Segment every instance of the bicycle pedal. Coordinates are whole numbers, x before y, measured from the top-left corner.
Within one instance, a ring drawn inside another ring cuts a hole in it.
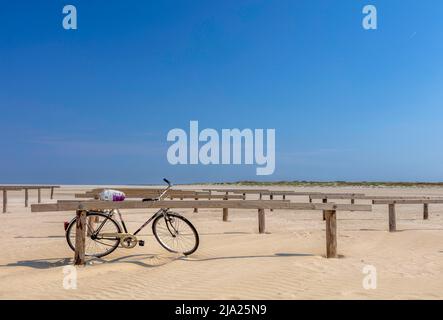
[[[139,246],[144,246],[145,242],[144,240],[139,240]]]

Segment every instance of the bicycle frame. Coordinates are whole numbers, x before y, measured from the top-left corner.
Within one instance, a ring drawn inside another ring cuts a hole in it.
[[[105,220],[103,220],[101,224],[93,234],[93,236],[97,236],[97,235],[101,230],[105,224],[108,219],[113,218],[111,217],[117,212],[119,216],[123,228],[125,233],[128,234],[128,231],[125,223],[120,211],[117,209],[112,209],[107,216]],[[166,220],[166,215],[169,210],[169,208],[161,208],[152,216],[135,232],[132,234],[135,236],[143,229],[153,220],[159,216],[159,215],[163,215]],[[163,199],[171,188],[172,186],[165,178],[164,180],[168,183],[168,187],[164,189],[157,199],[153,200],[154,201],[159,201]],[[170,229],[171,235],[173,234]],[[167,223],[168,228],[169,230],[169,227]]]

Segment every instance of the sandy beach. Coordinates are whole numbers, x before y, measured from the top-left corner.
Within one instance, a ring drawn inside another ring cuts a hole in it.
[[[87,266],[77,268],[77,289],[63,289],[63,267],[72,263],[73,253],[68,247],[64,235],[63,222],[73,219],[74,212],[31,213],[30,208],[24,208],[22,192],[10,192],[8,213],[0,215],[0,299],[443,299],[443,205],[430,205],[430,220],[423,221],[421,205],[399,205],[397,211],[397,233],[387,232],[387,205],[375,205],[372,212],[339,212],[337,218],[339,259],[325,259],[325,226],[320,211],[266,211],[267,234],[258,234],[256,210],[230,210],[229,222],[222,222],[220,209],[202,210],[194,214],[191,209],[177,210],[191,220],[197,228],[201,239],[199,250],[189,257],[178,256],[167,252],[156,242],[149,227],[144,230],[141,239],[146,240],[146,246],[132,249],[119,249],[102,259],[91,260]],[[408,195],[421,196],[443,195],[443,188],[290,188],[284,190],[335,192],[361,192],[372,195]],[[123,210],[129,229],[133,231],[152,214],[153,210]],[[91,186],[64,186],[56,191],[55,200],[48,200],[44,192],[44,202],[54,202],[58,199],[73,199],[74,193],[87,190]],[[375,266],[377,274],[377,289],[363,288],[363,268],[367,265]],[[292,201],[307,202],[305,197],[287,197]],[[36,195],[31,194],[30,203],[37,203]],[[365,199],[356,203],[369,203]]]

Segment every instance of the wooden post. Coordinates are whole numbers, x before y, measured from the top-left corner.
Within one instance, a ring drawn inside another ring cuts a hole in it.
[[[352,198],[351,200],[351,204],[355,204],[355,199]]]
[[[265,210],[263,209],[258,209],[258,221],[259,233],[261,234],[265,233]]]
[[[262,200],[262,193],[260,193],[259,196],[259,200]]]
[[[28,207],[29,197],[29,193],[28,189],[25,189],[25,207]]]
[[[326,210],[325,209],[324,214],[326,218],[326,257],[329,258],[337,258],[337,232],[336,215],[336,211],[334,210]]]
[[[76,213],[77,220],[76,221],[76,231],[75,246],[74,265],[84,265],[85,263],[85,241],[86,231],[86,211],[82,210],[77,210]]]
[[[223,208],[223,221],[226,222],[228,221],[228,208]],[[227,191],[223,200],[227,200],[228,193]]]
[[[208,200],[211,200],[211,196],[212,192],[213,191],[209,190],[209,195]]]
[[[194,213],[198,213],[198,208],[194,208],[194,212],[193,210]],[[195,198],[196,202],[199,198],[197,197]]]
[[[388,205],[389,207],[389,232],[395,232],[396,230],[396,218],[395,207],[395,203],[394,205],[393,203]]]
[[[271,192],[270,196],[270,200],[273,200],[273,195]],[[274,209],[270,209],[271,213],[273,210]]]
[[[312,203],[312,199],[310,195],[309,198],[309,203]]]
[[[429,218],[429,205],[428,203],[424,203],[423,212],[423,218],[424,220],[428,220]]]
[[[228,208],[223,208],[223,221],[226,222],[228,221]]]
[[[286,195],[284,193],[282,199],[285,200],[286,199]]]
[[[3,189],[3,213],[6,213],[7,209],[7,190],[5,189]]]
[[[41,203],[41,190],[39,187],[38,192],[38,203]]]
[[[53,199],[54,193],[54,187],[51,187],[50,199]]]
[[[323,198],[322,201],[322,203],[327,203],[327,198]],[[325,211],[323,211],[323,221],[327,220],[326,219],[325,215]]]
[[[243,200],[246,200],[246,193],[243,193]]]

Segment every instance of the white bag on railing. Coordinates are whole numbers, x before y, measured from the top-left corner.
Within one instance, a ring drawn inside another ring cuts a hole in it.
[[[105,201],[123,201],[125,198],[125,193],[124,193],[120,191],[109,189],[105,190],[103,190],[99,195],[99,199]]]

